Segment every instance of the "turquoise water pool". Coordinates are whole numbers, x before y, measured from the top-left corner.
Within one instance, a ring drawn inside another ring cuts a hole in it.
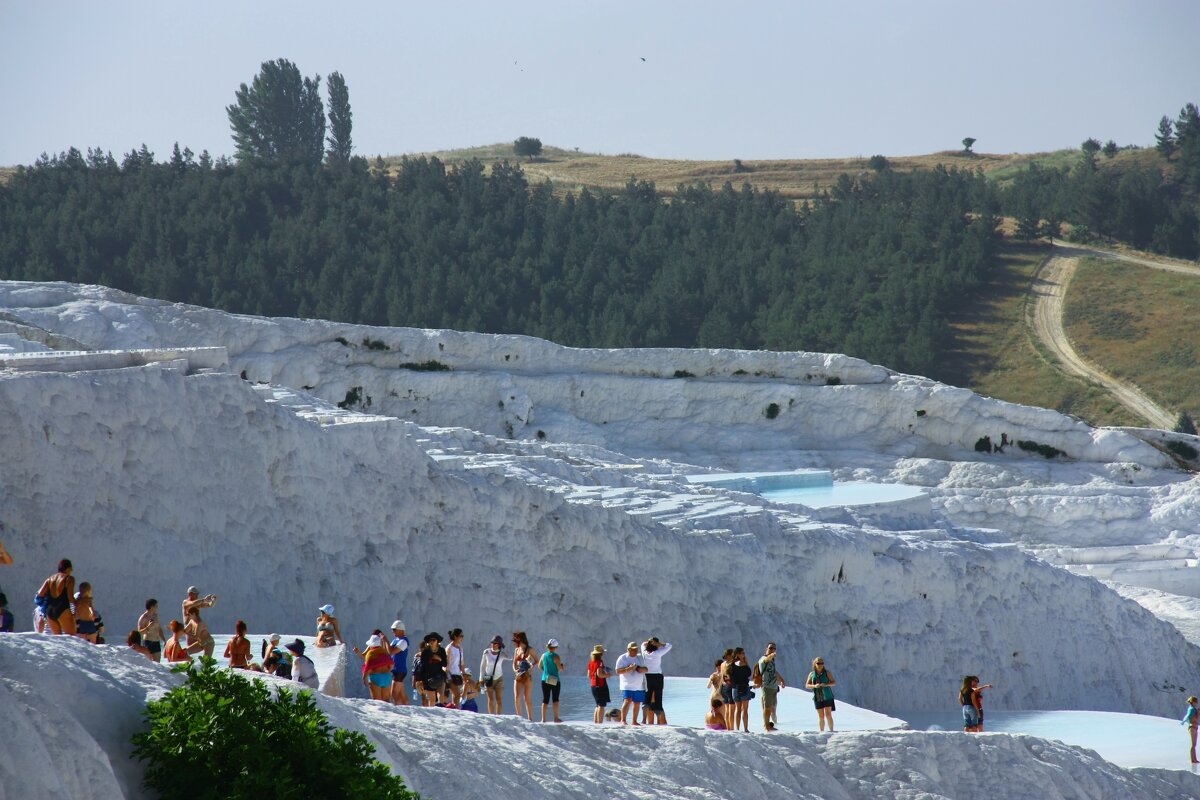
[[[833,480],[831,471],[826,470],[799,470],[787,472],[724,473],[685,476],[690,483],[757,494],[772,502],[801,504],[813,508],[860,506],[901,503],[923,497],[925,493],[920,488],[898,484],[887,484],[863,482],[838,482]]]

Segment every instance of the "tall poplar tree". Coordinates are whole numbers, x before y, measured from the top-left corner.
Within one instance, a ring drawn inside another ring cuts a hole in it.
[[[248,161],[320,163],[324,152],[325,114],[319,91],[320,77],[303,78],[295,64],[285,59],[263,62],[251,85],[242,84],[236,94],[236,102],[227,108],[238,161]]]
[[[327,155],[329,162],[344,162],[349,160],[352,152],[352,116],[347,85],[342,75],[336,71],[327,76],[327,87],[329,107],[328,112],[329,130]]]

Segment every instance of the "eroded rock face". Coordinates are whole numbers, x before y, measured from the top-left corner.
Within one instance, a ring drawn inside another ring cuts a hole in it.
[[[110,620],[135,619],[146,596],[162,599],[165,615],[188,584],[213,586],[223,600],[206,618],[221,631],[243,617],[257,630],[308,630],[318,605],[333,601],[351,642],[401,615],[412,637],[462,626],[472,642],[522,628],[536,641],[559,637],[568,663],[582,664],[590,647],[658,634],[676,644],[667,667],[677,674],[705,675],[724,646],[780,642],[783,674],[802,675],[814,654],[827,656],[839,679],[840,697],[879,710],[940,708],[952,703],[957,675],[985,672],[996,686],[995,702],[1009,708],[1080,708],[1174,714],[1182,687],[1200,683],[1199,654],[1171,626],[1102,586],[1003,545],[1070,519],[1087,539],[1087,520],[1160,515],[1192,492],[1148,445],[1044,411],[1014,406],[837,356],[793,355],[791,381],[752,373],[787,354],[608,351],[575,351],[520,337],[360,328],[294,320],[263,320],[137,299],[97,288],[0,283],[0,303],[23,322],[100,348],[214,346],[229,347],[230,371],[189,374],[176,363],[68,373],[13,373],[0,376],[0,470],[6,545],[21,558],[5,583],[35,588],[63,555],[96,587],[97,606]],[[678,475],[700,469],[754,469],[765,460],[782,467],[821,465],[843,478],[905,478],[929,488],[939,510],[923,520],[864,520],[850,511],[774,506],[758,497],[689,486]],[[998,441],[1036,435],[1086,461],[1058,465],[1008,448],[979,462],[969,440],[984,429]],[[1130,458],[1137,479],[1107,500],[1106,487],[1119,485],[1108,457]],[[712,378],[659,377],[674,363],[711,365]],[[435,352],[449,370],[406,367]],[[540,353],[553,368],[530,366]]]

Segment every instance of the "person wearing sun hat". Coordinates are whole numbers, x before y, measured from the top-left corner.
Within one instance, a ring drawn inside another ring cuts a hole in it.
[[[364,660],[362,670],[363,682],[369,689],[372,699],[390,702],[393,682],[392,669],[393,663],[388,647],[385,643],[382,631],[376,630],[366,642],[364,651],[354,648],[355,653],[361,655]]]
[[[313,661],[305,655],[305,643],[297,637],[293,642],[286,645],[286,649],[293,654],[292,671],[292,679],[311,689],[319,689],[319,681]]]
[[[338,620],[334,615],[334,605],[326,604],[317,609],[319,615],[316,622],[317,635],[316,636],[316,647],[329,647],[339,644],[345,644],[340,632]]]
[[[395,705],[409,705],[409,700],[405,686],[408,674],[408,658],[409,640],[406,634],[405,622],[398,619],[391,624],[391,629],[393,637],[389,644],[389,651],[393,660],[392,673],[393,678],[391,700]]]
[[[504,641],[502,635],[495,635],[488,648],[483,651],[479,672],[479,684],[486,693],[488,705],[488,713],[498,715],[503,714],[503,675],[502,662],[511,658],[504,650]]]
[[[560,672],[565,666],[556,651],[559,645],[557,639],[552,638],[547,641],[547,649],[542,655],[540,661],[542,669],[542,689],[543,697],[541,722],[545,724],[547,707],[552,700],[553,706],[554,722],[561,724],[562,720],[559,715],[559,700],[561,689],[561,679]]]
[[[593,697],[596,703],[594,718],[595,724],[602,724],[605,712],[605,707],[612,701],[607,683],[607,679],[612,676],[603,662],[604,649],[602,645],[598,644],[593,647],[588,665],[589,680]]]
[[[619,678],[623,699],[621,710],[621,722],[626,725],[631,705],[633,713],[633,726],[639,726],[640,707],[645,700],[645,674],[647,669],[639,652],[638,643],[630,641],[627,646],[626,652],[619,657],[615,664],[615,670]]]

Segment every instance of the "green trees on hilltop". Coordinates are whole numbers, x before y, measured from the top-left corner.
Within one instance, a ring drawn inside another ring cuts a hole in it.
[[[236,101],[226,109],[233,135],[237,158],[243,161],[319,163],[324,153],[325,115],[319,92],[320,76],[303,79],[296,65],[285,59],[264,62],[250,85],[243,83],[236,93]]]
[[[889,170],[857,180],[845,176],[829,194],[802,208],[772,192],[733,187],[683,186],[668,203],[649,183],[632,181],[619,191],[557,195],[549,183],[530,186],[519,166],[500,162],[487,171],[478,160],[450,168],[436,159],[406,159],[391,177],[356,158],[337,171],[312,162],[194,162],[156,164],[149,152],[133,151],[123,160],[72,151],[20,170],[0,191],[0,267],[6,278],[100,283],[146,295],[254,314],[315,317],[364,323],[532,334],[575,346],[695,346],[842,351],[907,371],[936,375],[939,359],[953,344],[945,321],[986,275],[996,242],[993,192],[980,174],[947,170],[901,175]]]
[[[330,162],[345,162],[350,159],[352,152],[352,115],[350,107],[348,88],[342,75],[335,71],[328,76],[327,82],[329,101],[329,131],[327,155]]]

